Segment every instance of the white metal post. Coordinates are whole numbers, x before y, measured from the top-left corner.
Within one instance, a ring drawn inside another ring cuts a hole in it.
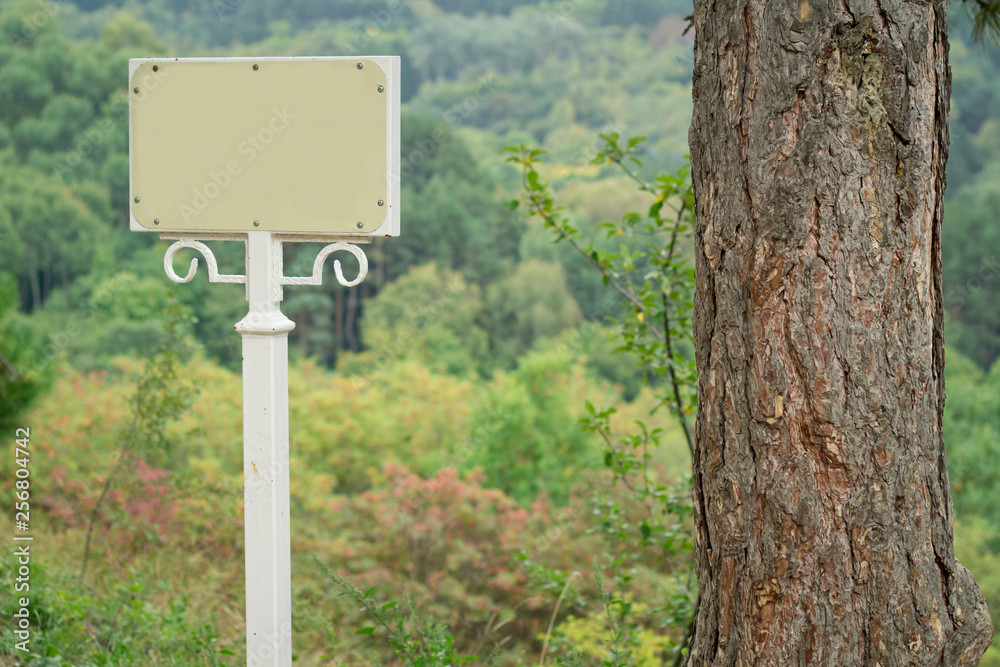
[[[164,269],[170,279],[180,284],[192,281],[199,261],[192,258],[186,276],[177,275],[173,267],[174,256],[185,247],[203,254],[210,283],[245,283],[250,312],[235,327],[242,337],[243,357],[244,452],[244,500],[246,585],[247,667],[292,667],[289,444],[288,379],[288,334],[295,324],[279,311],[284,285],[322,285],[324,262],[335,251],[348,251],[358,260],[359,273],[352,281],[345,277],[339,259],[334,261],[334,272],[339,283],[347,288],[361,283],[367,275],[368,261],[363,251],[352,242],[329,235],[279,235],[260,231],[241,234],[212,234],[211,239],[246,242],[246,275],[219,274],[215,257],[209,247],[187,234],[161,234],[161,238],[175,240],[164,256]],[[311,276],[283,276],[282,242],[322,241],[329,243],[317,253]],[[350,241],[369,242],[364,238]]]
[[[244,459],[244,499],[246,587],[247,667],[292,667],[291,608],[289,440],[288,393],[288,334],[295,324],[280,311],[281,287],[281,242],[268,232],[248,233],[246,270],[249,313],[235,327],[242,337],[243,359]]]

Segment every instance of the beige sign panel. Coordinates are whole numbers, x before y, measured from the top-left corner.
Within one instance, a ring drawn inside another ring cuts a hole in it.
[[[398,236],[399,104],[398,57],[362,57],[358,58],[307,58],[143,59],[130,61],[130,203],[133,229],[153,231],[265,231]]]

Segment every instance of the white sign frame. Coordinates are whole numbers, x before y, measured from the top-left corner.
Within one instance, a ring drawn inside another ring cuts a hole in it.
[[[400,56],[297,56],[291,57],[164,58],[137,58],[129,60],[129,205],[130,230],[175,235],[179,233],[210,237],[216,235],[230,235],[244,230],[230,229],[184,229],[172,228],[158,229],[145,226],[137,221],[132,211],[137,194],[133,190],[133,105],[141,101],[143,88],[155,88],[157,81],[155,77],[139,82],[133,80],[138,69],[144,64],[163,65],[163,75],[168,76],[168,65],[180,63],[241,63],[249,67],[258,64],[263,68],[269,63],[333,61],[346,61],[366,64],[373,63],[382,69],[387,80],[386,103],[387,131],[386,142],[386,214],[381,223],[370,229],[343,231],[310,230],[301,232],[285,228],[265,230],[246,229],[250,232],[270,231],[287,236],[301,233],[314,237],[325,237],[356,240],[362,243],[367,239],[378,236],[398,237],[400,230],[399,202],[400,198],[400,70]],[[141,90],[138,95],[133,92],[137,87]]]

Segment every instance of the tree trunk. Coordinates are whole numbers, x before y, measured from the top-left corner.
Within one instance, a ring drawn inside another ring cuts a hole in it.
[[[42,301],[42,294],[39,276],[40,271],[33,268],[29,272],[29,281],[31,292],[31,308],[29,312],[33,313],[41,307]]]
[[[991,640],[992,628],[985,601],[974,579],[952,554],[952,508],[941,433],[944,355],[940,249],[950,84],[945,3],[896,0],[695,1],[694,111],[690,137],[697,220],[695,337],[699,378],[694,477],[697,570],[700,590],[696,629],[687,665],[976,665]]]

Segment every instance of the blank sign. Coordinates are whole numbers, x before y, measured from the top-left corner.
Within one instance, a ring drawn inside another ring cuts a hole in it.
[[[362,57],[358,58],[304,58],[136,59],[130,61],[130,204],[133,229],[153,231],[274,231],[286,233],[324,233],[398,236],[399,134],[399,57]]]

